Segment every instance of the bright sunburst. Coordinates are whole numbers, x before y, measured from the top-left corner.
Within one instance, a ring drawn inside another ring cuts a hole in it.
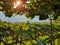
[[[20,1],[19,0],[14,3],[14,8],[16,8],[19,4],[20,6]]]

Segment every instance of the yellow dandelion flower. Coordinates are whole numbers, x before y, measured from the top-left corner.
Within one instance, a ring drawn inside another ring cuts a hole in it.
[[[25,30],[28,30],[29,28],[30,27],[25,27]]]
[[[36,44],[37,44],[37,41],[36,40],[32,40],[33,43]]]
[[[31,42],[32,41],[28,41],[27,40],[26,45],[32,45]]]

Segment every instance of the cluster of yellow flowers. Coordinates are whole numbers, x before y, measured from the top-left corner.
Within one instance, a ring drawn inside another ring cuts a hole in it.
[[[22,23],[22,24],[10,24],[10,23],[6,23],[6,22],[0,22],[0,31],[1,29],[5,29],[3,30],[4,31],[4,30],[7,31],[7,30],[10,31],[10,34],[12,34],[13,36],[9,35],[9,37],[7,37],[8,42],[7,43],[12,43],[12,39],[13,39],[13,37],[15,37],[18,36],[18,39],[20,41],[22,36],[22,40],[24,40],[23,43],[25,43],[27,45],[37,44],[38,42],[36,40],[44,40],[51,37],[49,37],[50,34],[47,31],[50,31],[49,29],[50,27],[49,27],[50,25],[46,25],[45,23],[44,25],[41,24],[41,25],[40,24],[29,24],[29,23]],[[60,30],[59,26],[60,27],[60,25],[56,24],[53,25],[54,27],[53,28],[54,30],[52,30],[53,32],[52,34],[53,34],[54,37],[55,33],[57,34],[57,33],[60,34],[60,32],[58,30]],[[14,38],[14,39],[16,43],[16,38]],[[57,32],[54,32],[55,29]],[[17,35],[15,33],[17,33]],[[37,39],[35,40],[35,38]],[[4,38],[3,38],[4,41]],[[0,44],[3,45],[3,44]],[[46,31],[46,30],[48,30]],[[23,33],[21,34],[21,33]],[[25,39],[25,38],[27,38]],[[8,28],[8,29],[7,29]],[[14,32],[13,32],[14,31]],[[22,31],[22,32],[21,31]],[[0,32],[1,33],[1,32]],[[13,32],[13,33],[12,32]],[[21,32],[21,33],[20,33]],[[13,34],[14,33],[14,34]],[[38,36],[39,35],[39,36]],[[34,39],[33,39],[34,38]],[[18,44],[18,43],[17,43]],[[20,44],[19,45],[20,45]],[[22,45],[23,45],[23,44]]]

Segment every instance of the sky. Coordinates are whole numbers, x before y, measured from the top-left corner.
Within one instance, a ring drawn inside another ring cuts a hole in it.
[[[30,23],[35,22],[46,22],[46,23],[51,21],[49,19],[43,20],[39,20],[39,16],[36,15],[35,17],[31,19],[27,18],[25,14],[21,15],[18,15],[14,14],[10,17],[6,17],[4,13],[2,12],[0,12],[0,20],[3,21],[12,23],[23,22],[28,22],[29,20]]]

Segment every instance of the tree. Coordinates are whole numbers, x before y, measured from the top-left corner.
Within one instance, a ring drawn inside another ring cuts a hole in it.
[[[6,16],[11,17],[13,13],[15,13],[18,12],[19,13],[22,12],[24,10],[24,6],[23,5],[25,4],[25,0],[19,0],[21,2],[21,5],[17,6],[16,8],[13,8],[14,6],[15,1],[17,1],[17,0],[1,0],[0,3],[2,5],[0,7],[2,7],[0,8],[1,11],[5,11],[5,14]],[[2,3],[1,3],[2,2]],[[1,9],[2,8],[2,9]]]
[[[1,0],[0,2],[3,2],[1,3],[0,3],[2,8],[1,11],[5,11],[5,15],[10,17],[11,16],[12,16],[13,11],[12,6],[13,8],[13,4],[9,1],[11,0]]]
[[[35,15],[40,15],[40,19],[47,19],[48,18],[48,14],[51,14],[53,12],[56,14],[54,16],[55,16],[54,19],[56,19],[59,16],[59,12],[60,12],[60,6],[59,6],[60,5],[60,1],[59,0],[58,1],[57,0],[36,0],[36,1],[31,2],[32,5],[29,6],[28,11],[29,12],[29,16],[31,16],[34,17]],[[57,5],[57,6],[56,5]],[[55,6],[56,6],[56,7]],[[56,16],[55,16],[56,15]]]
[[[60,0],[30,0],[31,4],[26,4],[25,2],[28,0],[19,0],[22,2],[21,5],[20,5],[15,8],[13,8],[14,4],[15,1],[18,1],[16,0],[0,0],[0,10],[5,11],[5,15],[10,17],[12,14],[17,12],[18,13],[24,12],[22,13],[27,12],[28,12],[27,16],[35,17],[34,16],[36,15],[40,15],[40,19],[47,19],[48,18],[48,14],[51,14],[51,12],[54,12],[56,16],[53,18],[55,19],[60,15],[59,11],[60,13]],[[25,8],[25,4],[27,5],[27,8]]]

